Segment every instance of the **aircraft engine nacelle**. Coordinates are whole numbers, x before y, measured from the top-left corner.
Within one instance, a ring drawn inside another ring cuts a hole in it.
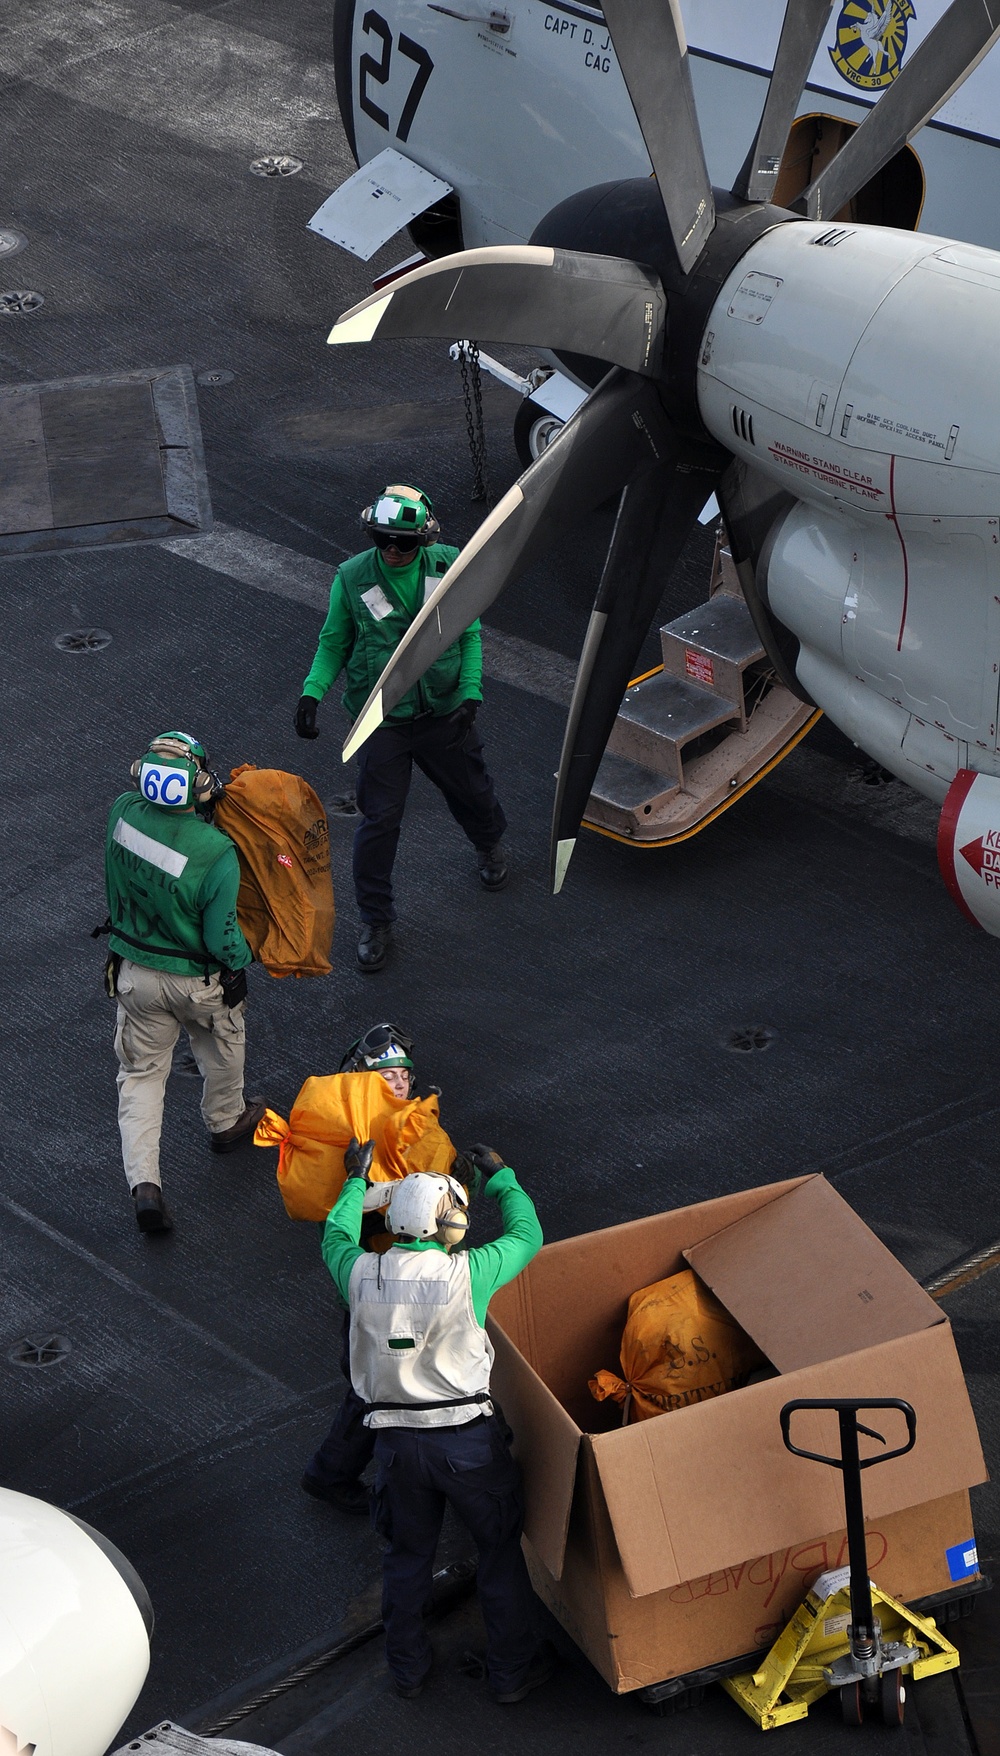
[[[962,768],[957,775],[946,796],[939,823],[937,846],[939,865],[950,894],[966,918],[995,936],[1000,936],[1000,779]]]
[[[757,241],[734,268],[716,300],[704,335],[697,372],[701,416],[714,436],[761,479],[767,479],[799,501],[772,529],[757,560],[756,591],[767,615],[799,641],[794,673],[801,690],[871,757],[938,803],[961,769],[1000,770],[1000,429],[993,414],[1000,380],[1000,253],[884,228],[802,222],[780,226]]]
[[[905,231],[804,222],[779,225],[752,244],[723,285],[706,323],[698,363],[698,398],[703,420],[715,439],[788,491],[819,506],[838,507],[875,519],[996,516],[1000,507],[1000,432],[993,414],[1000,380],[1000,253]]]
[[[111,1543],[70,1514],[14,1490],[0,1489],[0,1756],[102,1756],[134,1704],[148,1672],[153,1615],[148,1595],[133,1568]]]
[[[1000,581],[995,519],[928,519],[907,529],[905,563],[897,525],[886,519],[861,519],[844,511],[798,503],[777,520],[763,545],[756,572],[756,590],[768,618],[798,641],[794,675],[800,687],[856,744],[903,780],[939,804],[961,767],[1000,768],[997,740],[998,669],[992,654],[1000,641]]]

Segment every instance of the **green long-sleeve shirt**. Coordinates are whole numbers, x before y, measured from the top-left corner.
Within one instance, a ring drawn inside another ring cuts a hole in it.
[[[302,687],[302,693],[321,701],[346,666],[345,708],[356,716],[390,656],[425,603],[426,592],[433,589],[459,551],[449,545],[431,545],[404,568],[388,568],[376,550],[365,551],[342,565],[332,582],[328,609],[313,661]],[[464,699],[482,700],[482,650],[480,624],[476,620],[390,712],[390,719],[407,719],[420,712],[451,713]]]
[[[477,1321],[483,1327],[490,1299],[497,1290],[518,1276],[542,1247],[543,1235],[533,1202],[519,1184],[512,1169],[503,1166],[485,1185],[484,1194],[498,1198],[505,1230],[497,1240],[468,1250],[472,1304]],[[359,1243],[365,1183],[358,1177],[348,1179],[325,1224],[321,1245],[323,1257],[345,1304],[349,1304],[349,1282],[354,1263],[364,1253]],[[392,1245],[392,1249],[443,1251],[444,1246],[434,1241]]]
[[[111,928],[110,948],[126,958],[175,975],[202,975],[207,968],[243,969],[252,961],[252,953],[240,928],[237,915],[240,869],[236,848],[227,835],[192,812],[170,813],[130,791],[116,799],[109,818],[105,860],[106,890]]]
[[[224,855],[204,882],[200,896],[202,935],[211,959],[218,959],[220,966],[238,971],[249,966],[252,961],[252,952],[239,926],[237,915],[237,902],[241,875],[235,846],[230,854]]]

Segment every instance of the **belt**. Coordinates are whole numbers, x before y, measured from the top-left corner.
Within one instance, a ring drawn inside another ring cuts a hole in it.
[[[483,1392],[468,1396],[446,1400],[438,1400],[426,1402],[379,1402],[366,1405],[366,1412],[389,1411],[423,1411],[480,1404],[494,1400],[489,1392]]]
[[[129,935],[116,925],[112,925],[109,930],[111,934],[123,940],[130,945],[150,955],[170,958],[174,960],[201,964],[205,968],[206,974],[219,968],[217,961],[209,957],[200,957],[196,953],[174,948],[160,947]]]

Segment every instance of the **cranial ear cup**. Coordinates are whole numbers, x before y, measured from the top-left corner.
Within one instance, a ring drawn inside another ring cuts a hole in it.
[[[468,1229],[469,1221],[468,1215],[463,1208],[455,1206],[447,1208],[439,1220],[438,1240],[447,1247],[453,1248],[462,1242]]]
[[[195,775],[192,784],[192,790],[195,801],[199,804],[206,804],[219,798],[224,790],[224,783],[215,772],[207,768],[200,768]]]

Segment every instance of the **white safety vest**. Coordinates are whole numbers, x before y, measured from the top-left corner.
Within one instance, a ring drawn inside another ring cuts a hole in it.
[[[476,1318],[472,1302],[468,1254],[394,1247],[384,1254],[366,1253],[355,1261],[349,1281],[351,1378],[355,1392],[370,1409],[364,1420],[367,1427],[435,1427],[460,1425],[493,1411],[488,1392],[494,1349]]]

